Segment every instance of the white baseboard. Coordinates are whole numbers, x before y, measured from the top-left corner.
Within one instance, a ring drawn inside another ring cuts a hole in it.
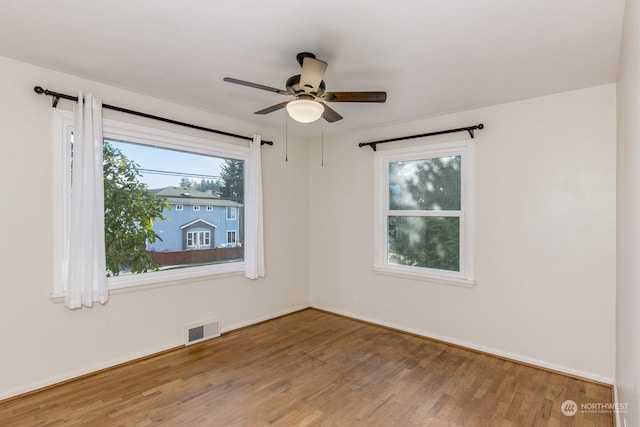
[[[37,390],[48,387],[90,374],[119,365],[169,350],[185,345],[183,341],[179,341],[174,344],[165,346],[151,350],[147,352],[130,355],[81,369],[54,376],[46,380],[37,382],[26,386],[17,388],[0,394],[0,401],[6,399]]]
[[[586,372],[536,359],[519,354],[508,352],[493,348],[445,336],[430,333],[371,318],[346,311],[320,305],[314,303],[311,307],[344,316],[390,328],[447,343],[511,360],[570,375],[576,377],[582,378],[610,385],[614,384],[614,379],[588,372]]]
[[[0,394],[0,401],[27,393],[87,375],[122,364],[126,363],[179,347],[184,346],[184,341],[181,340],[162,347],[116,359],[59,375],[21,387],[1,393]],[[222,333],[248,326],[308,308],[308,304],[273,313],[259,317],[221,329]]]
[[[613,379],[531,358],[521,355],[503,351],[448,337],[434,334],[386,322],[349,312],[319,305],[312,305],[311,307],[386,327],[463,347],[504,358],[579,377],[607,384],[614,385],[614,403],[618,402],[617,392]],[[6,399],[73,379],[138,359],[146,357],[185,345],[181,340],[175,343],[138,354],[129,355],[125,357],[60,375],[0,394],[0,400]],[[226,327],[221,328],[221,332],[228,332],[305,309],[311,306],[302,305],[273,313],[258,317]],[[619,413],[616,413],[616,425],[621,426]]]
[[[222,333],[228,332],[255,324],[272,319],[296,312],[302,310],[306,309],[311,307],[308,305],[300,305],[302,306],[295,307],[278,312],[269,314],[264,316],[257,317],[250,320],[232,325],[227,327],[223,326],[221,330]]]

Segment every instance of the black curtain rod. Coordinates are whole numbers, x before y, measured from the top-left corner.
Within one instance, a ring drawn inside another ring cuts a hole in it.
[[[254,138],[245,136],[195,125],[149,114],[107,104],[102,104],[103,108],[126,113],[142,117],[176,125],[227,136],[252,141]],[[35,85],[34,90],[38,94],[42,94],[53,97],[52,107],[55,109],[60,98],[78,102],[78,97],[51,91]],[[273,145],[272,141],[261,140],[261,145]]]
[[[363,142],[359,143],[359,147],[370,146],[374,152],[376,149],[376,145],[385,143],[417,138],[432,136],[451,133],[466,131],[468,132],[471,138],[474,138],[474,132],[476,129],[480,130],[484,128],[484,124],[479,124],[477,125],[460,128],[433,132],[417,135],[408,136],[376,141],[370,142]]]

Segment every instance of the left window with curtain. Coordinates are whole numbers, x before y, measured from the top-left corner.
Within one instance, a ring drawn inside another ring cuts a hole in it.
[[[244,272],[244,189],[249,147],[106,119],[103,124],[105,239],[106,276],[111,290],[136,286],[174,283],[187,278]],[[68,252],[69,220],[69,203],[72,187],[74,118],[70,111],[53,109],[53,138],[54,286],[52,297],[64,296],[64,262]],[[228,230],[237,230],[238,236],[234,246],[227,245]],[[231,209],[239,214],[229,219],[227,213]],[[201,205],[212,206],[205,210],[195,209]],[[194,245],[194,236],[198,236],[198,245]]]

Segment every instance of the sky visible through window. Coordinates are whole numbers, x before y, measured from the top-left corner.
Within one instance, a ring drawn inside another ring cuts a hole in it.
[[[219,179],[223,158],[148,146],[112,140],[107,140],[113,147],[119,149],[125,156],[139,165],[140,181],[146,184],[149,189],[158,189],[170,186],[179,186],[181,179],[185,177],[198,183],[202,179]]]

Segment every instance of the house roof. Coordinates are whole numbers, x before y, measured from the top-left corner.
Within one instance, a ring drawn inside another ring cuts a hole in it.
[[[184,229],[192,226],[198,223],[201,223],[213,228],[217,228],[217,226],[211,223],[200,218],[197,219],[192,221],[191,221],[181,226],[180,229]]]
[[[178,204],[192,206],[196,205],[207,206],[242,207],[242,204],[232,200],[224,199],[192,188],[171,186],[166,188],[152,190],[156,195],[165,197],[170,204]]]

